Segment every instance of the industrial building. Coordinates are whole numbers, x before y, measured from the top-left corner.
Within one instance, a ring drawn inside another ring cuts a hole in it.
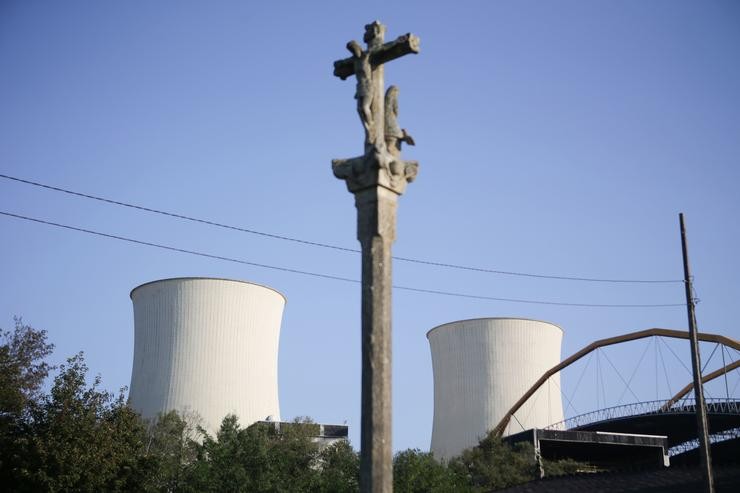
[[[252,283],[225,279],[187,277],[159,280],[140,285],[131,291],[130,297],[133,303],[135,332],[134,357],[129,398],[129,405],[146,419],[156,419],[159,414],[173,410],[183,413],[196,413],[202,420],[201,424],[210,434],[219,429],[222,419],[228,414],[235,414],[243,427],[260,420],[281,421],[278,394],[278,350],[281,321],[286,298],[276,290]]]
[[[437,459],[446,460],[460,454],[464,449],[477,445],[478,441],[494,428],[508,410],[545,371],[559,363],[563,333],[562,328],[547,322],[516,318],[481,318],[447,323],[431,329],[427,334],[431,350],[434,382],[434,411],[431,450]],[[507,428],[504,435],[545,426],[563,420],[559,375],[554,375],[551,385],[540,388]]]
[[[635,413],[620,415],[610,408],[605,419],[565,427],[559,370],[598,347],[650,336],[684,337],[683,332],[664,329],[649,329],[594,342],[561,362],[562,329],[553,323],[519,318],[483,318],[449,322],[427,332],[431,352],[434,384],[434,409],[431,451],[438,460],[447,461],[476,444],[492,430],[501,431],[507,442],[531,441],[538,460],[568,458],[589,462],[606,470],[616,470],[625,465],[668,466],[668,450],[689,443],[696,435],[693,403],[673,400],[655,408],[643,408],[652,403],[635,403]],[[134,357],[129,398],[130,406],[149,421],[171,410],[200,417],[203,428],[214,435],[226,414],[236,414],[242,427],[261,422],[278,430],[297,424],[281,422],[278,395],[278,347],[285,297],[273,288],[236,280],[190,277],[154,281],[140,285],[131,291],[135,328]],[[740,400],[716,398],[708,407],[711,431],[731,436],[732,440],[714,443],[714,455],[721,461],[737,456]],[[348,438],[347,425],[306,424],[314,429],[314,440],[323,446]],[[714,334],[700,334],[700,338],[740,350],[740,342]],[[711,378],[738,367],[735,362],[704,377]],[[672,457],[682,463],[696,462],[690,452]]]

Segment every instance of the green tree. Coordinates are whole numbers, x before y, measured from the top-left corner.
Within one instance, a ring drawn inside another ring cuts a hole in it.
[[[303,492],[353,492],[358,490],[358,457],[345,441],[321,449],[315,440],[319,427],[305,418],[291,423],[281,423],[279,427],[269,423],[257,423],[242,429],[234,415],[225,418],[215,437],[206,436],[198,449],[197,458],[188,471],[187,487],[192,491],[225,492],[268,492],[272,493]]]
[[[543,467],[545,476],[551,476],[570,475],[580,473],[585,471],[590,472],[594,472],[598,470],[595,467],[587,463],[576,461],[577,460],[566,458],[568,459],[550,460],[543,460]]]
[[[394,471],[394,491],[401,493],[439,493],[466,492],[471,490],[465,478],[443,463],[437,461],[431,453],[421,451],[417,449],[410,449],[396,454],[393,461]]]
[[[61,367],[50,393],[29,408],[29,418],[14,437],[13,447],[15,454],[8,464],[3,464],[3,478],[16,491],[44,491],[53,492],[70,491],[85,492],[108,491],[129,491],[143,488],[141,469],[141,454],[146,438],[145,429],[139,417],[127,406],[122,393],[116,398],[110,393],[99,390],[100,378],[96,378],[90,388],[86,384],[87,369],[82,354],[78,354]]]
[[[348,441],[342,440],[323,448],[319,453],[320,469],[320,486],[317,491],[336,493],[353,493],[359,491],[359,456],[352,448]]]
[[[282,423],[279,430],[267,424],[271,429],[270,437],[269,456],[273,469],[274,485],[272,491],[278,492],[309,491],[318,491],[320,487],[319,479],[321,474],[320,451],[319,446],[313,439],[319,435],[319,426],[306,417],[297,419],[292,423]]]
[[[40,388],[51,367],[44,359],[51,353],[53,346],[47,342],[46,332],[23,324],[21,318],[14,318],[15,326],[13,332],[0,329],[0,483],[10,489],[23,477],[29,473],[25,466],[31,433],[28,424],[31,406],[40,398]]]
[[[48,394],[42,394],[40,389],[51,368],[45,360],[54,347],[46,342],[46,333],[24,325],[17,318],[14,332],[0,331],[0,416],[3,424],[0,435],[0,484],[3,490],[42,492],[142,491],[147,492],[246,491],[253,492],[353,492],[358,490],[358,456],[346,442],[322,448],[315,442],[319,427],[306,418],[277,426],[263,422],[241,429],[235,416],[227,416],[215,438],[197,430],[194,416],[166,413],[150,426],[126,405],[123,391],[116,396],[102,389],[99,375],[88,385],[88,370],[81,352],[61,365]]]
[[[225,417],[216,436],[212,437],[206,434],[202,443],[197,448],[197,458],[188,474],[188,487],[193,491],[213,492],[264,491],[253,488],[263,482],[269,465],[267,454],[268,443],[267,430],[260,427],[252,427],[242,431],[235,415]]]
[[[159,417],[153,425],[149,427],[145,446],[142,452],[143,456],[140,461],[142,472],[146,476],[145,491],[161,491],[174,492],[187,490],[188,470],[197,459],[197,449],[201,435],[197,430],[196,424],[198,420],[197,416],[193,414],[186,414],[182,417],[174,410]]]
[[[449,466],[457,475],[464,478],[474,492],[481,492],[495,490],[530,481],[538,477],[537,466],[535,462],[533,449],[530,443],[520,443],[512,447],[502,442],[500,438],[489,435],[481,440],[477,446],[467,449],[458,457],[451,460]]]
[[[44,359],[53,351],[53,345],[48,343],[46,331],[38,330],[24,324],[20,318],[14,318],[15,327],[13,332],[0,329],[0,416],[2,420],[1,426],[7,426],[8,422],[21,416],[28,407],[29,403],[35,401],[39,395],[39,390],[48,373],[52,368]]]
[[[293,492],[314,491],[318,483],[317,479],[318,473],[315,467],[318,449],[311,439],[310,431],[300,426],[285,426],[280,430],[270,424],[256,423],[244,429],[240,428],[236,416],[227,416],[224,420],[215,440],[206,437],[200,458],[208,460],[207,481],[204,485],[210,491]]]

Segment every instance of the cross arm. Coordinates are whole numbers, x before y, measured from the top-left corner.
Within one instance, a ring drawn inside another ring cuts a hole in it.
[[[410,33],[397,37],[396,40],[385,43],[379,48],[373,51],[370,57],[371,64],[374,66],[380,65],[398,58],[407,54],[418,54],[420,47],[420,41],[418,37]],[[344,80],[355,73],[354,62],[353,57],[334,61],[334,75]]]

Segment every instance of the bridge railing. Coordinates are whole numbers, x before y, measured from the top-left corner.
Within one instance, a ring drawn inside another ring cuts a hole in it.
[[[711,444],[718,443],[723,441],[736,439],[740,438],[740,428],[731,428],[733,429],[724,430],[719,432],[713,433],[709,437]],[[668,452],[671,457],[695,449],[699,447],[699,443],[698,439],[693,439],[674,446],[670,448]]]
[[[665,407],[666,400],[648,401],[628,404],[606,408],[575,416],[548,426],[544,429],[559,430],[565,430],[582,427],[597,422],[617,419],[640,415],[688,413],[696,413],[696,406],[694,399],[684,399],[669,407]],[[705,399],[708,412],[715,414],[740,414],[740,402],[734,399],[718,398]]]

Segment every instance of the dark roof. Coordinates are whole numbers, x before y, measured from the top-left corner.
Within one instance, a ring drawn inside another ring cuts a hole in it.
[[[639,493],[645,492],[658,493],[693,493],[704,489],[700,467],[675,467],[637,471],[598,473],[588,473],[566,476],[547,478],[538,481],[534,481],[499,491],[509,493],[558,493],[601,492],[605,493],[618,492],[626,492]],[[740,483],[740,464],[718,466],[714,468],[715,486],[717,493],[732,492],[738,492]]]

